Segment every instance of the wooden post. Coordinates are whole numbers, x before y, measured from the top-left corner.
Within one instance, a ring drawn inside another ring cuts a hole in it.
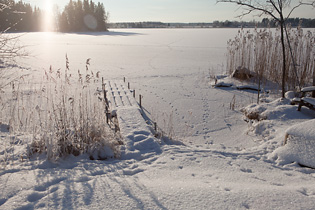
[[[130,89],[130,83],[128,81],[128,89]]]
[[[140,93],[139,98],[139,103],[141,109],[142,107],[142,97]]]
[[[106,123],[109,124],[110,113],[106,112]]]
[[[126,79],[125,81],[125,77],[123,77],[123,80],[125,84]]]
[[[104,98],[106,102],[107,100],[107,95],[105,87],[105,83],[104,86]]]
[[[107,106],[108,108],[108,103],[106,90],[105,86],[107,85],[104,83],[104,79],[102,76],[102,85],[103,95],[106,106],[106,113],[108,110]]]
[[[313,75],[313,86],[315,86],[315,68],[314,66]],[[312,92],[312,97],[315,98],[315,90],[313,91]]]
[[[133,90],[133,96],[135,99],[135,92],[137,91]]]

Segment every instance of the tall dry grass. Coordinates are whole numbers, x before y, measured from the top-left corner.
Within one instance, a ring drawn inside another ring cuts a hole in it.
[[[280,29],[258,29],[258,28],[246,30],[242,28],[234,39],[228,41],[227,52],[227,68],[230,74],[239,67],[246,68],[256,73],[257,78],[264,80],[262,81],[270,80],[280,85],[282,76],[282,51],[280,41]],[[290,28],[287,29],[288,39],[286,39],[286,45],[287,73],[285,78],[286,82],[286,89],[291,90],[311,84],[312,76],[315,66],[315,32],[305,31],[300,27],[296,29]]]
[[[86,60],[86,66],[83,72],[78,71],[76,75],[71,74],[68,58],[66,58],[66,65],[65,70],[50,68],[41,79],[41,82],[36,81],[22,80],[16,81],[11,83],[11,93],[5,97],[7,102],[3,107],[7,111],[0,116],[0,121],[6,122],[10,127],[11,136],[29,136],[27,155],[30,157],[37,154],[45,154],[49,160],[56,160],[68,155],[73,155],[88,154],[91,159],[105,159],[119,156],[119,145],[121,142],[118,135],[106,124],[105,107],[101,89],[102,86],[100,78],[99,72],[95,73],[89,69],[90,60]]]

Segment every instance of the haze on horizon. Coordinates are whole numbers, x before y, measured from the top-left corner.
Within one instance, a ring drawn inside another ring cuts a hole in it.
[[[106,10],[109,14],[109,22],[133,22],[150,21],[173,22],[181,22],[185,23],[194,22],[212,22],[216,20],[222,21],[229,20],[241,20],[235,16],[241,14],[241,10],[237,5],[226,3],[216,3],[216,0],[132,0],[134,1],[126,0],[97,0],[93,2],[103,2]],[[53,5],[58,5],[60,12],[69,1],[70,0],[22,0],[26,3],[30,3],[32,6],[36,6],[45,10],[52,10]],[[315,10],[311,7],[303,6],[295,11],[290,17],[311,18],[315,18]],[[244,21],[256,20],[260,20],[260,17],[250,15],[243,18]],[[292,0],[291,6],[292,5],[299,0]]]

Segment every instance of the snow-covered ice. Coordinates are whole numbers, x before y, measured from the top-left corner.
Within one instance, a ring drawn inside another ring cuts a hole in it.
[[[0,182],[0,209],[313,209],[315,194],[315,173],[314,169],[299,167],[297,158],[282,158],[279,152],[284,151],[291,155],[295,151],[285,148],[291,145],[282,146],[286,133],[296,132],[292,126],[315,118],[315,112],[306,108],[298,112],[297,107],[290,105],[290,101],[273,98],[275,90],[263,96],[268,103],[253,104],[257,99],[257,92],[248,90],[244,91],[233,88],[213,88],[211,79],[213,75],[224,75],[224,70],[226,42],[237,34],[237,29],[171,29],[153,30],[124,29],[105,33],[76,34],[32,33],[20,37],[34,56],[19,62],[29,70],[19,70],[21,74],[32,73],[29,77],[33,83],[39,82],[44,70],[48,70],[50,65],[56,69],[65,67],[65,53],[69,58],[71,72],[76,73],[78,69],[84,70],[86,58],[91,58],[91,69],[109,81],[121,81],[125,77],[137,94],[143,94],[143,110],[158,126],[184,144],[172,144],[168,142],[156,141],[143,119],[132,119],[139,110],[134,101],[130,102],[128,107],[116,109],[118,117],[123,116],[120,120],[135,121],[139,124],[131,125],[120,123],[122,133],[129,141],[136,140],[128,145],[122,158],[103,161],[90,159],[84,155],[77,157],[70,156],[55,163],[48,161],[42,156],[28,160],[22,155],[31,136],[24,134],[13,136],[9,133],[8,122],[1,121],[0,161],[10,157],[10,161],[4,166],[1,161]],[[259,121],[251,120],[244,121],[244,112],[255,112],[263,118]],[[148,144],[153,149],[141,154],[141,146],[147,148]],[[239,85],[250,85],[238,83],[229,78],[228,82]],[[143,146],[136,143],[149,139]],[[131,95],[126,90],[127,98],[132,99]],[[311,127],[308,135],[313,136]]]

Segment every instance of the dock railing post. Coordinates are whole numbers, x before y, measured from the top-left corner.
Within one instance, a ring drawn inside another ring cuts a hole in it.
[[[139,105],[142,110],[142,95],[140,93],[139,98]]]

